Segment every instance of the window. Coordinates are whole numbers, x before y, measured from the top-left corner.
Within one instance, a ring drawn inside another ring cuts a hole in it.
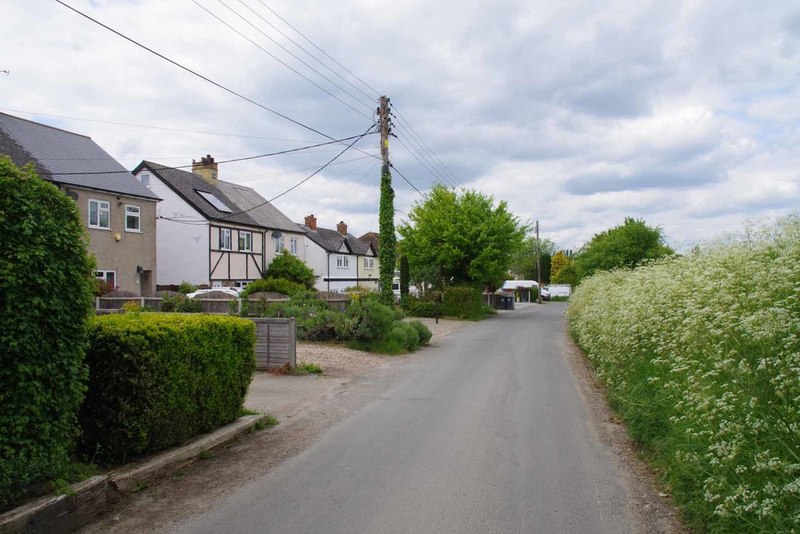
[[[139,179],[142,184],[149,188],[150,186],[150,174],[148,173],[142,173],[139,175]]]
[[[103,270],[99,270],[95,272],[96,278],[101,281],[107,284],[111,289],[116,288],[116,278],[115,271]]]
[[[364,258],[364,268],[367,269],[374,269],[374,258]]]
[[[213,194],[208,192],[199,190],[195,190],[197,193],[219,211],[221,212],[232,213],[232,210],[220,200]]]
[[[277,237],[273,237],[273,239],[275,246],[275,252],[278,253],[282,252],[284,248],[284,241],[283,236],[279,236]]]
[[[141,212],[139,206],[129,205],[125,205],[125,230],[131,232],[141,232]]]
[[[219,248],[223,250],[231,250],[231,230],[227,228],[220,228],[219,233]]]
[[[252,252],[252,232],[239,230],[238,235],[238,247],[239,251]]]
[[[349,256],[339,255],[337,257],[337,267],[340,268],[349,268]]]
[[[110,202],[91,199],[89,201],[89,227],[93,228],[110,229]]]
[[[240,281],[235,281],[235,284],[234,284],[236,288],[243,289],[246,287],[249,282],[250,281],[244,280],[245,281],[238,280]]]
[[[298,239],[296,238],[290,238],[290,252],[291,254],[296,256],[297,255],[298,247]]]

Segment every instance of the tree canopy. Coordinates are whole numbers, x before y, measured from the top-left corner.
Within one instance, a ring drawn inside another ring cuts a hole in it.
[[[644,220],[627,217],[623,224],[595,235],[590,242],[581,249],[574,259],[574,265],[578,278],[589,276],[600,270],[609,270],[621,267],[633,267],[648,259],[655,259],[675,252],[664,244],[664,236],[661,228],[647,226]]]
[[[287,250],[283,250],[281,254],[275,257],[270,264],[265,274],[265,278],[270,279],[284,279],[301,285],[309,289],[313,288],[316,280],[316,276],[313,270],[307,266],[298,258],[290,254]]]
[[[536,240],[535,236],[530,236],[524,239],[521,248],[514,253],[509,270],[519,279],[538,280],[536,249]],[[551,239],[540,239],[540,249],[542,272],[542,279],[543,283],[549,283],[551,276],[551,259],[556,247],[555,243]]]
[[[527,228],[519,222],[518,218],[510,213],[504,200],[496,204],[493,198],[472,190],[463,190],[458,192],[437,184],[425,200],[414,205],[409,214],[409,220],[399,226],[398,231],[402,238],[402,251],[407,255],[413,278],[417,277],[414,273],[435,271],[434,284],[439,286],[461,284],[497,287],[506,277],[513,256],[519,249],[524,239]]]

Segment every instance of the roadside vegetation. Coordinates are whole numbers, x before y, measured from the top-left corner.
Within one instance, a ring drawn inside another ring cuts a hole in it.
[[[669,256],[632,269],[599,272],[583,280],[569,301],[568,316],[572,335],[594,365],[613,407],[627,423],[630,433],[661,473],[691,527],[704,532],[789,532],[800,530],[800,247],[800,219],[788,218],[768,227],[749,231],[747,237],[684,256]]]

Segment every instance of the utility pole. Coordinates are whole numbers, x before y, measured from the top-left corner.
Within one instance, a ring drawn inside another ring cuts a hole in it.
[[[540,243],[539,234],[539,221],[537,220],[535,225],[536,239],[536,250],[537,272],[537,282],[538,286],[537,293],[537,303],[540,304],[542,303],[542,297],[541,293],[542,289],[542,281]]]
[[[395,249],[396,241],[394,225],[394,193],[391,181],[389,154],[389,137],[391,133],[391,123],[389,105],[390,100],[385,96],[380,96],[378,112],[379,120],[380,146],[382,165],[380,191],[379,220],[379,285],[383,304],[394,305],[395,297],[392,288],[396,262]]]

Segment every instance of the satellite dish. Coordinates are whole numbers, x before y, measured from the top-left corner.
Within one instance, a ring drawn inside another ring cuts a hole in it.
[[[272,235],[273,238],[278,238],[282,237],[282,233],[279,231],[273,231],[271,235]]]

